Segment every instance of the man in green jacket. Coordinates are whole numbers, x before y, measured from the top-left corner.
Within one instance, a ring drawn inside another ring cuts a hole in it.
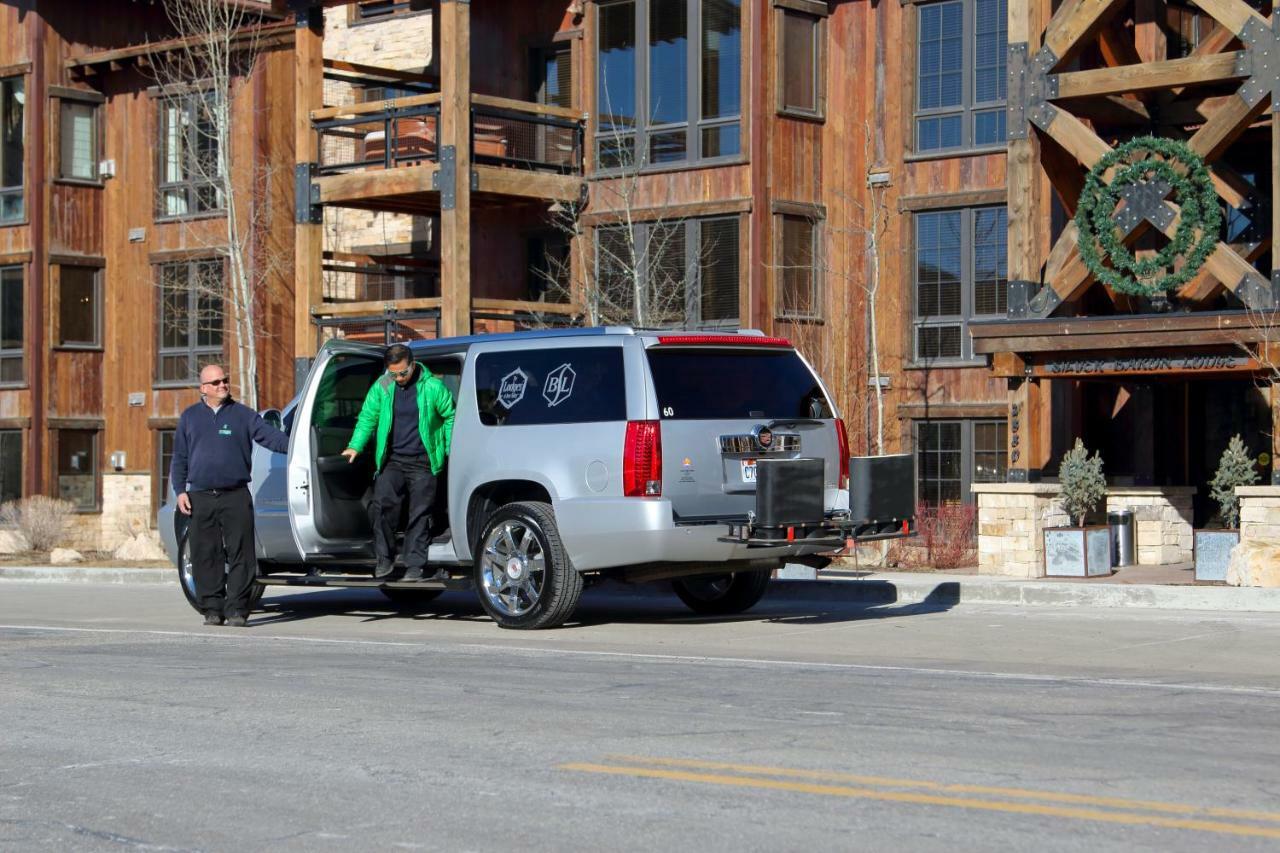
[[[384,580],[392,576],[395,558],[395,529],[406,494],[409,506],[403,553],[406,570],[404,580],[422,580],[428,559],[432,511],[438,479],[449,451],[454,418],[454,405],[447,387],[422,364],[414,361],[409,347],[398,343],[389,347],[383,357],[388,373],[376,380],[365,398],[351,438],[343,454],[351,463],[363,451],[371,436],[376,435],[376,474],[373,499],[369,506],[377,565],[373,577]],[[449,575],[441,569],[428,580],[445,580]]]

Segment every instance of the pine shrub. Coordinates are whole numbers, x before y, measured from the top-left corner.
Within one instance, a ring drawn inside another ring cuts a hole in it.
[[[1101,457],[1096,453],[1090,457],[1081,440],[1077,438],[1074,447],[1064,455],[1060,466],[1059,477],[1061,491],[1060,500],[1069,517],[1077,520],[1077,525],[1083,527],[1085,517],[1106,495],[1106,485]]]
[[[1241,436],[1237,434],[1231,438],[1222,455],[1216,472],[1209,484],[1211,497],[1219,504],[1227,528],[1238,528],[1239,514],[1239,500],[1235,491],[1237,487],[1250,485],[1257,482],[1258,476],[1251,456],[1243,443]]]

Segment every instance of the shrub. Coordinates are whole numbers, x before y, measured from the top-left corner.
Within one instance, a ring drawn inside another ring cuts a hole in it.
[[[1064,455],[1060,466],[1059,477],[1061,488],[1060,500],[1069,517],[1077,520],[1077,526],[1083,527],[1085,516],[1094,509],[1106,493],[1106,483],[1102,468],[1102,459],[1096,452],[1091,458],[1081,440],[1077,438],[1074,447]]]
[[[1254,468],[1253,460],[1242,441],[1241,436],[1237,434],[1231,438],[1227,447],[1223,452],[1217,471],[1209,484],[1211,497],[1218,503],[1227,528],[1238,528],[1239,500],[1235,492],[1236,487],[1250,485],[1257,482],[1259,476]]]
[[[7,502],[0,506],[0,524],[14,527],[25,540],[30,551],[50,551],[64,540],[70,520],[75,511],[74,505],[69,501],[38,495],[16,501]]]
[[[895,540],[890,550],[889,561],[905,567],[927,566],[937,569],[949,569],[972,565],[976,563],[976,529],[977,509],[973,504],[955,503],[932,504],[925,502],[917,505],[915,515],[917,537],[913,540]]]

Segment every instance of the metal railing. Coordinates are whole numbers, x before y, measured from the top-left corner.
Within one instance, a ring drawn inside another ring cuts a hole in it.
[[[530,111],[487,105],[473,105],[472,110],[472,157],[474,162],[533,170],[552,171],[565,174],[581,174],[584,130],[582,120]],[[530,103],[531,110],[537,106]]]
[[[438,159],[439,107],[438,102],[401,107],[395,106],[375,112],[314,121],[313,125],[319,137],[319,160],[318,169],[321,174],[331,174],[361,168],[389,168]]]

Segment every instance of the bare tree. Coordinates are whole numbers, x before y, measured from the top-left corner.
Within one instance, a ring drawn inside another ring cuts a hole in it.
[[[234,128],[234,119],[264,106],[253,103],[252,78],[263,48],[261,13],[249,4],[219,0],[165,0],[163,5],[176,38],[163,43],[149,56],[150,73],[162,91],[160,176],[157,188],[157,205],[162,214],[175,217],[206,212],[223,212],[222,225],[208,229],[203,223],[184,226],[188,241],[225,261],[223,276],[198,275],[192,285],[198,291],[196,325],[204,331],[221,330],[229,319],[233,335],[235,368],[242,403],[258,408],[258,345],[264,333],[262,318],[267,290],[280,276],[285,259],[270,240],[272,183],[279,178],[268,164],[258,162],[253,144],[244,144],[248,128]],[[249,109],[237,109],[247,99]]]

